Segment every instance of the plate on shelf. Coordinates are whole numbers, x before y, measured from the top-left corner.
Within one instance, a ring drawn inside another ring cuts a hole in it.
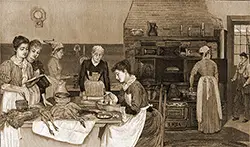
[[[96,116],[97,118],[102,119],[108,119],[113,117],[112,113],[104,111],[97,113]]]

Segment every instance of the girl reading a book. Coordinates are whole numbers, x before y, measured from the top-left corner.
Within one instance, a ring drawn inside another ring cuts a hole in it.
[[[33,77],[33,70],[31,64],[25,59],[28,53],[29,49],[29,41],[26,37],[22,36],[16,36],[13,41],[13,45],[15,53],[10,59],[3,62],[0,66],[0,84],[1,90],[3,93],[2,102],[2,106],[1,111],[3,112],[7,112],[12,109],[16,108],[15,102],[18,100],[22,100],[26,99],[29,103],[30,105],[31,101],[29,100],[35,99],[39,101],[39,89],[36,84],[30,88],[27,88],[25,84],[27,81]],[[19,141],[20,137],[19,134],[20,134],[18,129],[14,129],[13,127],[9,125],[5,125],[0,135],[1,137],[1,147],[19,147]]]
[[[31,63],[31,64],[33,68],[34,74],[37,78],[40,75],[46,74],[45,73],[44,67],[41,61],[37,59],[39,56],[42,49],[42,44],[39,40],[35,39],[35,40],[30,41],[29,46],[29,52],[27,58],[26,58],[29,63]],[[49,86],[49,82],[45,76],[38,79],[38,80],[36,84],[38,85],[40,92],[41,96],[40,94],[41,101],[45,106],[48,105],[52,105],[51,103],[46,100],[45,93],[45,89]]]

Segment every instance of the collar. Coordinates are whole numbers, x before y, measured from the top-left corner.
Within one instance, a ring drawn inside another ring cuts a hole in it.
[[[13,63],[20,67],[21,68],[25,67],[26,66],[28,61],[25,59],[23,61],[19,61],[15,55],[11,57],[10,60],[14,62]]]
[[[136,78],[134,75],[131,75],[128,81],[129,82],[124,83],[122,86],[124,91],[126,91],[131,84],[135,82]]]
[[[96,67],[100,62],[99,63],[95,63],[93,60],[93,58],[91,58],[91,60],[92,64]]]
[[[57,55],[51,55],[53,59],[54,57],[54,59],[59,61],[59,59],[55,56]]]

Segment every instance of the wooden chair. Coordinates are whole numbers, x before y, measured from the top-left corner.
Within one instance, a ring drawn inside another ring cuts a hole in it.
[[[163,120],[162,118],[161,128],[162,138],[161,147],[164,147],[164,143],[165,129],[165,125],[166,109],[166,105],[167,93],[165,89],[164,88],[163,84],[161,84],[159,98],[159,104],[158,109],[161,114],[162,114],[162,116]],[[162,101],[162,97],[163,99],[163,104]]]

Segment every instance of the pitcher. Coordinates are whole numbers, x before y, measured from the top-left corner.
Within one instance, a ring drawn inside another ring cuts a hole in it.
[[[159,27],[155,24],[157,23],[149,22],[150,21],[147,22],[148,26],[148,36],[158,36],[157,30],[158,28]]]

